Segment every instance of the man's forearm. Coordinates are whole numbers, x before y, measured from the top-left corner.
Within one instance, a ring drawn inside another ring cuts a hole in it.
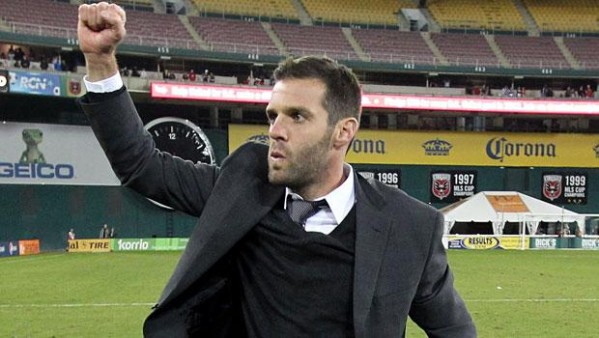
[[[95,82],[99,81],[104,80],[114,75],[119,72],[118,66],[115,55],[104,55],[100,56],[96,55],[86,55],[87,80],[91,82]]]

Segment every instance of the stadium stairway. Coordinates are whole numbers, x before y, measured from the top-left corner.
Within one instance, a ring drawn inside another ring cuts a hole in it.
[[[293,6],[296,10],[300,21],[300,24],[305,25],[312,25],[312,20],[305,8],[303,4],[298,0],[291,0],[291,2]]]
[[[152,3],[153,3],[154,13],[165,14],[166,14],[166,7],[164,3],[160,0],[153,0]]]
[[[522,0],[513,0],[514,3],[517,9],[520,13],[522,16],[527,27],[528,32],[529,36],[540,36],[540,31],[535,21],[532,16],[528,10],[522,2]]]
[[[508,60],[503,53],[496,43],[494,35],[490,35],[486,34],[485,38],[489,46],[499,61],[502,67],[508,68],[511,67],[509,62]]]
[[[365,52],[358,42],[353,36],[351,32],[351,29],[346,27],[342,27],[342,32],[345,37],[348,41],[360,59],[361,60],[366,62],[369,61],[369,57]]]
[[[0,17],[0,30],[5,31],[10,31],[10,27],[2,17]]]
[[[420,12],[421,12],[428,22],[429,28],[428,26],[428,31],[431,32],[441,32],[441,29],[439,25],[433,17],[430,12],[427,8],[419,8]]]
[[[266,22],[261,22],[261,26],[262,26],[264,30],[273,42],[279,51],[280,55],[287,55],[290,53],[287,49],[284,44],[272,28],[271,24]]]
[[[563,37],[554,37],[555,42],[557,46],[560,50],[564,56],[565,58],[573,69],[580,69],[582,68],[580,64],[573,55],[567,47],[564,42]]]
[[[186,29],[193,38],[195,42],[199,45],[202,50],[209,50],[210,48],[208,44],[206,42],[199,34],[194,28],[191,24],[189,20],[189,17],[185,15],[178,15],[178,17],[181,22]]]
[[[435,56],[441,65],[449,65],[448,61],[435,44],[432,40],[429,32],[422,32],[420,33],[423,39]]]

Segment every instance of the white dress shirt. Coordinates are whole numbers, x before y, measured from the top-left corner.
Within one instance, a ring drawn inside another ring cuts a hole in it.
[[[344,170],[347,174],[346,180],[338,187],[326,195],[315,199],[316,201],[325,199],[329,207],[322,209],[312,216],[307,219],[304,227],[306,231],[313,232],[319,232],[327,235],[334,231],[337,227],[349,213],[353,207],[356,201],[355,196],[353,168],[349,165],[345,163]],[[284,202],[284,209],[287,210],[287,199],[290,194],[293,199],[298,199],[303,200],[303,198],[286,187],[286,192]]]

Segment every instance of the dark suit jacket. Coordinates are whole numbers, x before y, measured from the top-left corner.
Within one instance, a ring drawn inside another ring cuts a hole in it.
[[[116,174],[125,185],[148,197],[200,218],[175,270],[153,311],[144,324],[144,334],[149,337],[224,336],[240,336],[235,296],[230,291],[235,289],[235,280],[230,277],[230,256],[236,244],[269,212],[284,193],[284,187],[271,185],[267,178],[267,146],[248,143],[229,156],[220,167],[194,164],[155,150],[151,135],[145,132],[130,97],[124,89],[114,94],[85,96],[80,102]],[[408,315],[431,337],[476,337],[475,327],[462,300],[453,287],[453,279],[441,241],[443,228],[442,215],[434,209],[410,197],[400,190],[388,187],[375,180],[367,180],[356,174],[356,229],[353,310],[355,337],[402,337]]]

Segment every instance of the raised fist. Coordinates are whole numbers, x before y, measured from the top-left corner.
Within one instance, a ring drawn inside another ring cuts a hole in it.
[[[79,7],[78,28],[78,37],[81,50],[87,57],[91,55],[100,56],[105,56],[114,54],[117,46],[124,38],[126,34],[125,26],[126,16],[125,12],[122,8],[115,4],[109,4],[105,2],[94,4],[84,4]]]

